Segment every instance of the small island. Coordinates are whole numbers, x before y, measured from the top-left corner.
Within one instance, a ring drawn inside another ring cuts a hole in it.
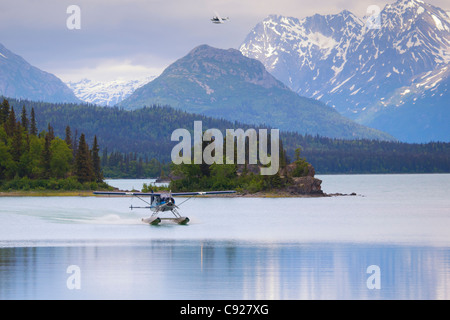
[[[261,164],[239,164],[184,164],[176,165],[172,164],[170,174],[166,177],[161,177],[159,181],[169,182],[167,187],[157,187],[153,185],[144,185],[143,192],[160,191],[185,192],[192,191],[235,190],[238,192],[233,195],[219,195],[222,197],[324,197],[328,195],[323,192],[321,188],[322,180],[315,178],[315,170],[313,166],[300,156],[301,149],[299,147],[295,153],[295,160],[291,163],[287,164],[288,160],[284,150],[280,149],[280,168],[276,174],[272,175],[261,175],[260,170]]]

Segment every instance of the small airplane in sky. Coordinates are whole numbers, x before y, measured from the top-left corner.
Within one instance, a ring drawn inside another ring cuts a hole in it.
[[[178,205],[180,205],[195,196],[200,195],[227,194],[236,193],[236,191],[217,191],[199,192],[161,193],[123,192],[111,192],[95,191],[94,194],[97,195],[122,196],[134,196],[147,204],[147,206],[139,207],[130,206],[130,209],[150,209],[154,213],[148,218],[142,219],[142,222],[152,225],[158,225],[163,220],[168,220],[184,225],[190,221],[188,217],[182,217],[178,211],[179,206],[175,205],[175,201],[173,197],[180,196],[192,196]],[[175,218],[164,218],[158,217],[158,213],[162,213],[171,211]],[[150,197],[149,201],[143,199],[146,195]]]
[[[211,19],[212,23],[217,24],[221,24],[225,23],[225,21],[229,20],[229,17],[223,18],[221,18],[219,14],[216,12],[215,11],[215,16]]]

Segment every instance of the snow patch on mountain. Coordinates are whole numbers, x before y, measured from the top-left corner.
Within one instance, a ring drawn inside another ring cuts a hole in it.
[[[408,87],[413,83],[417,84],[417,77],[429,71],[438,70],[450,63],[450,17],[448,12],[419,0],[400,0],[394,3],[386,5],[380,13],[380,29],[372,29],[365,25],[367,18],[360,18],[346,10],[337,14],[323,15],[318,14],[301,19],[276,15],[271,15],[256,25],[239,48],[245,56],[260,60],[272,74],[300,95],[318,99],[332,106],[342,113],[356,119],[360,114],[370,110],[370,106],[377,103],[400,88]],[[431,88],[432,83],[426,85]]]
[[[66,83],[74,92],[78,98],[88,103],[96,104],[102,106],[114,106],[132,94],[137,89],[153,80],[157,76],[149,76],[135,80],[115,80],[106,82],[94,81],[87,79],[83,79],[77,82],[68,82]]]

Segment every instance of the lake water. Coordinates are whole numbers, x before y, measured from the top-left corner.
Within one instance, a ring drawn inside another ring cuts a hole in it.
[[[358,193],[354,196],[315,198],[193,198],[181,205],[181,214],[190,218],[189,226],[166,223],[156,227],[143,224],[140,219],[149,215],[146,210],[129,210],[130,205],[141,206],[139,199],[123,197],[0,197],[0,299],[264,299],[450,299],[450,174],[425,175],[338,175],[320,176],[325,193]],[[116,180],[109,183],[125,189],[139,189],[146,180]],[[187,198],[176,198],[178,205]]]

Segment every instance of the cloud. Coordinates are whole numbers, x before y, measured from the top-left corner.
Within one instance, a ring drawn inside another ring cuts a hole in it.
[[[102,81],[100,82],[115,80],[133,80],[151,76],[158,76],[163,70],[163,68],[156,68],[146,65],[135,64],[130,60],[118,60],[113,59],[105,61],[99,61],[98,63],[88,67],[69,69],[59,69],[59,76],[64,82],[81,80],[85,78],[95,81]]]

